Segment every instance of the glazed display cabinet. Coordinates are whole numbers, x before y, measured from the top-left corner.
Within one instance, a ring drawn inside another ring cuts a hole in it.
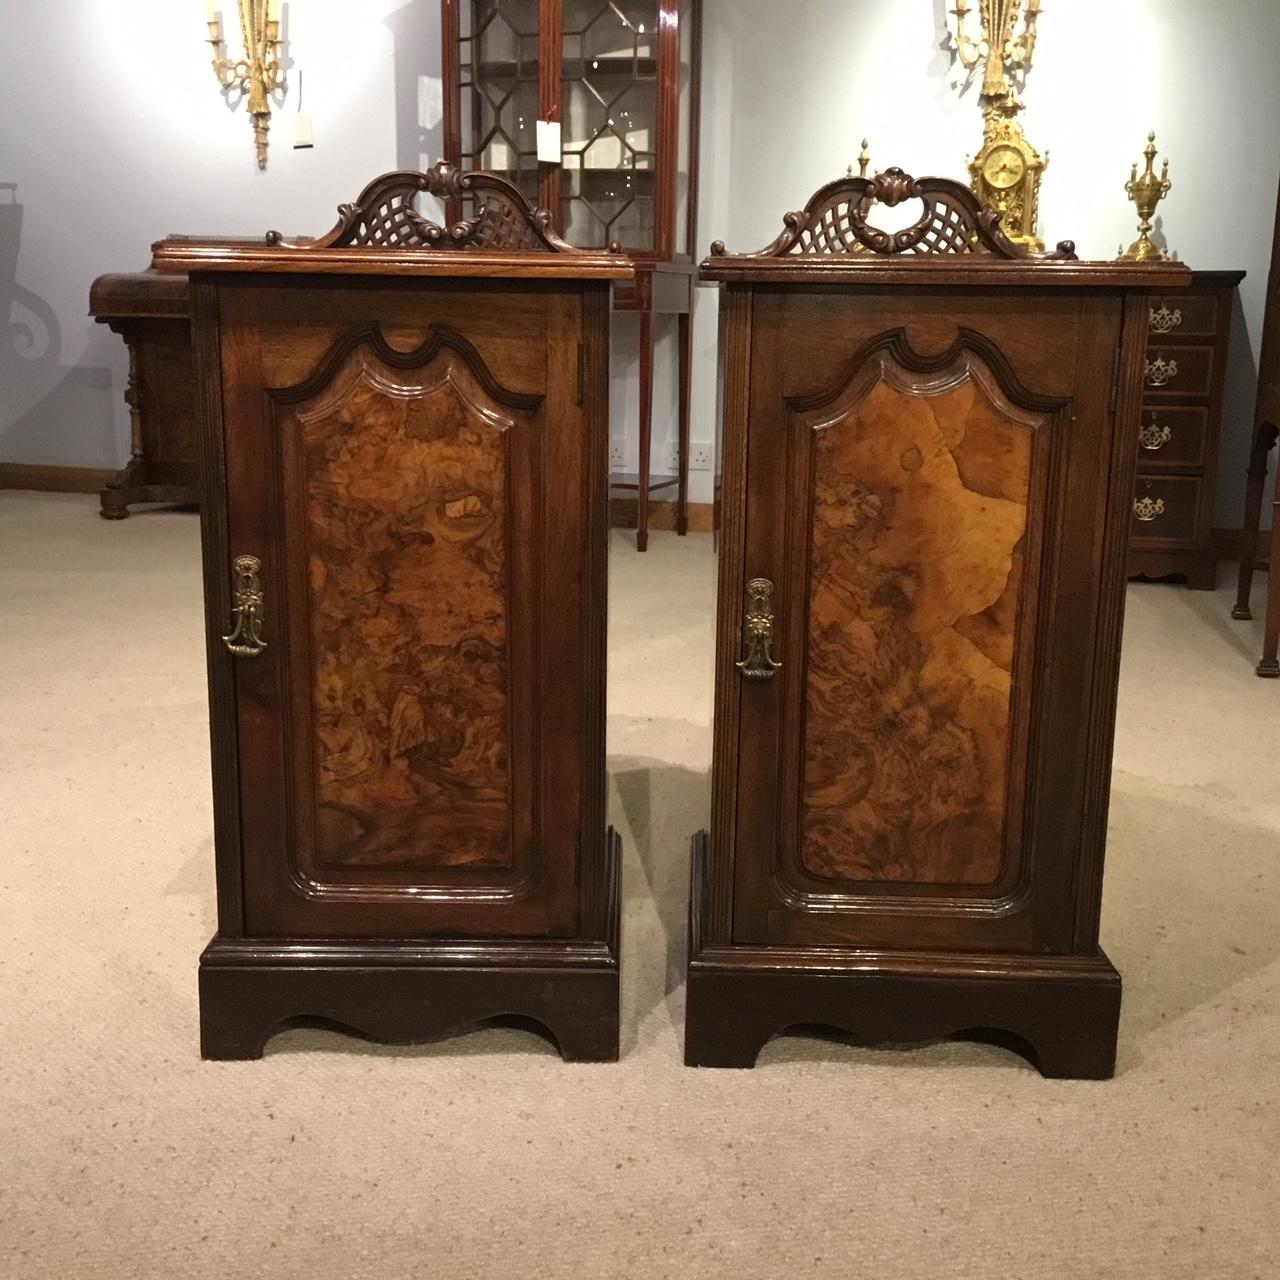
[[[693,244],[696,221],[698,81],[700,7],[695,0],[442,0],[445,158],[463,169],[495,173],[517,185],[532,205],[550,211],[556,230],[573,246],[584,249],[621,248],[637,265],[635,283],[615,290],[614,308],[639,314],[640,335],[639,473],[612,475],[613,489],[637,492],[637,543],[646,549],[649,495],[675,490],[678,532],[686,533],[689,432],[690,315],[694,280]],[[655,474],[652,465],[654,315],[676,316],[679,351],[677,465]],[[470,215],[465,197],[445,210],[450,224]]]

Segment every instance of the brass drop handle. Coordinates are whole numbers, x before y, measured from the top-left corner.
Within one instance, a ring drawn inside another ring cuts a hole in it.
[[[1176,359],[1165,360],[1161,355],[1154,360],[1145,361],[1145,380],[1147,385],[1153,387],[1165,386],[1177,376],[1178,366]]]
[[[775,585],[766,578],[754,578],[747,583],[743,628],[745,656],[735,664],[746,678],[757,680],[771,679],[782,664],[772,657],[773,622],[772,595]]]
[[[234,623],[232,630],[221,638],[231,654],[242,657],[256,657],[267,647],[262,635],[264,598],[258,575],[261,565],[258,558],[250,555],[237,556],[234,562],[235,581],[232,612]]]
[[[1139,441],[1142,448],[1149,451],[1158,451],[1171,440],[1172,433],[1171,426],[1167,424],[1162,425],[1158,424],[1153,416],[1152,421],[1141,429],[1139,435]]]
[[[1145,496],[1140,499],[1136,498],[1133,501],[1133,513],[1139,521],[1148,522],[1156,520],[1165,510],[1165,504],[1163,498],[1157,498],[1153,499],[1149,496]]]
[[[1159,334],[1164,334],[1171,331],[1182,323],[1182,314],[1180,308],[1170,309],[1166,303],[1162,303],[1160,308],[1149,307],[1149,327],[1152,332]]]

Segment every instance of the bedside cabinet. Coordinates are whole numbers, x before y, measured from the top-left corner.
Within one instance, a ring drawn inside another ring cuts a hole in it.
[[[440,165],[428,173],[396,172],[375,180],[322,239],[245,241],[165,240],[153,250],[156,270],[189,274],[202,455],[202,509],[219,929],[200,961],[201,1053],[210,1059],[257,1058],[274,1030],[308,1016],[385,1041],[415,1041],[513,1015],[542,1025],[568,1060],[614,1060],[618,1053],[618,838],[607,828],[605,750],[609,306],[611,285],[635,275],[623,256],[572,250],[509,182]],[[419,196],[474,199],[475,217],[445,230],[415,208]]]
[[[1138,438],[1138,464],[1130,525],[1128,576],[1153,578],[1183,574],[1189,588],[1211,590],[1216,584],[1216,560],[1211,538],[1217,452],[1234,291],[1246,273],[1239,271],[1194,272],[1191,286],[1151,297],[1142,407]]]
[[[722,500],[711,827],[694,838],[686,1019],[687,1064],[749,1068],[769,1036],[796,1026],[831,1026],[867,1044],[1000,1035],[1050,1076],[1102,1078],[1113,1072],[1122,984],[1098,937],[1124,593],[1124,574],[1150,299],[1191,279],[1182,265],[1078,262],[1069,242],[1050,255],[1027,257],[961,183],[888,170],[872,178],[845,178],[820,190],[767,250],[732,256],[717,242],[701,276],[719,285],[722,316]],[[875,205],[924,207],[917,223],[891,232],[874,225]]]

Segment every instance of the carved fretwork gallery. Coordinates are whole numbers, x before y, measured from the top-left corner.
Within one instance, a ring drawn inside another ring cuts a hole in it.
[[[829,1025],[868,1042],[992,1036],[1026,1053],[1047,1076],[1105,1077],[1114,1069],[1121,980],[1097,943],[1125,570],[1150,292],[1188,283],[1183,266],[1080,263],[1066,242],[1052,255],[1029,254],[960,184],[888,171],[872,179],[847,178],[820,190],[770,247],[751,255],[714,248],[701,276],[720,285],[723,329],[723,472],[711,829],[694,838],[685,1059],[695,1065],[750,1066],[768,1037],[793,1026]],[[911,198],[924,201],[918,222],[892,234],[873,225],[877,207]]]
[[[820,188],[802,210],[784,215],[785,230],[770,245],[755,253],[739,255],[750,258],[806,254],[843,254],[864,250],[883,255],[918,254],[986,254],[1009,258],[1026,258],[1028,250],[1014,242],[1004,229],[999,212],[982,206],[973,192],[955,180],[939,177],[916,179],[894,166],[872,177],[847,175]],[[923,208],[915,224],[893,233],[881,230],[866,220],[876,205],[894,207],[908,200],[921,200]],[[1062,241],[1053,252],[1038,256],[1056,259],[1075,259],[1074,242]],[[710,247],[713,258],[727,255],[723,242],[717,241]]]
[[[337,224],[319,240],[295,242],[315,248],[421,248],[500,252],[576,252],[552,229],[550,211],[531,207],[516,185],[496,175],[483,172],[463,172],[451,163],[441,162],[429,171],[396,171],[381,176],[366,186],[356,201],[339,205]],[[472,216],[458,219],[446,226],[431,220],[417,209],[418,199],[424,193],[452,205],[466,197]],[[267,234],[268,243],[287,247],[290,242],[276,230]],[[606,246],[607,252],[618,253],[620,249],[616,242]]]
[[[255,1058],[276,1028],[309,1016],[389,1041],[420,1039],[509,1015],[536,1021],[569,1059],[612,1059],[618,1054],[618,840],[606,826],[604,728],[609,290],[634,272],[618,254],[572,250],[504,179],[440,168],[378,178],[319,240],[243,242],[168,239],[154,248],[155,270],[189,274],[202,453],[202,507],[219,926],[200,963],[202,1050],[209,1058]],[[419,195],[476,194],[476,216],[442,227],[416,206]]]

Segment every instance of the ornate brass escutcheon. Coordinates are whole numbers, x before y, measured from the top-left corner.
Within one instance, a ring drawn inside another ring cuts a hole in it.
[[[1151,522],[1164,513],[1165,509],[1165,504],[1162,498],[1153,499],[1147,495],[1140,499],[1134,498],[1133,503],[1133,512],[1138,520],[1144,522]]]
[[[1153,361],[1147,361],[1145,367],[1146,382],[1148,386],[1157,387],[1166,385],[1177,375],[1178,367],[1176,359],[1170,359],[1166,361],[1163,357],[1158,357]]]
[[[258,575],[261,565],[257,557],[246,555],[234,559],[235,581],[232,612],[234,621],[232,631],[221,637],[228,650],[237,657],[256,657],[267,647],[262,635],[264,599]]]
[[[1154,419],[1140,430],[1139,441],[1142,448],[1149,451],[1157,451],[1170,441],[1172,433],[1171,428],[1168,424],[1161,426]]]
[[[771,646],[773,636],[772,581],[764,578],[754,578],[746,585],[746,601],[743,625],[743,637],[746,654],[735,665],[747,679],[771,679],[781,664],[772,657]]]

